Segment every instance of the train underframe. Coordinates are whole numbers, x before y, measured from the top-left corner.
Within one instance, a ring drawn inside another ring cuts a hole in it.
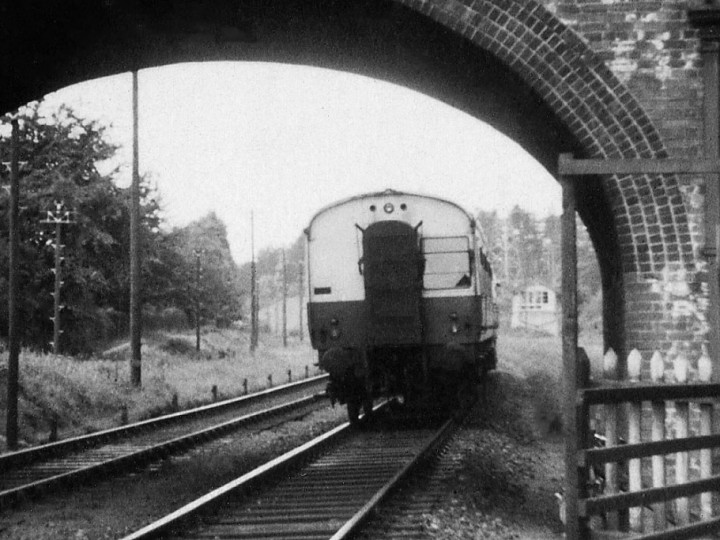
[[[398,398],[406,407],[421,412],[430,412],[462,408],[475,401],[479,386],[487,372],[496,367],[495,338],[479,343],[394,347],[389,346],[365,348],[333,348],[320,352],[320,367],[329,373],[328,393],[333,403],[346,404],[350,421],[356,424],[362,410],[368,418],[371,414],[374,399],[380,397]]]

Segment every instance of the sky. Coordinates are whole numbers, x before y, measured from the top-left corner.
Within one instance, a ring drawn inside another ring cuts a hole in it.
[[[317,68],[263,63],[218,62],[174,65],[139,71],[139,138],[140,174],[148,174],[158,187],[168,226],[182,226],[213,211],[226,223],[232,255],[239,264],[250,259],[250,212],[254,212],[256,249],[288,246],[296,240],[317,210],[342,198],[389,188],[441,196],[459,203],[469,211],[494,210],[505,216],[515,204],[540,216],[560,213],[561,195],[558,183],[523,149],[490,126],[433,98],[400,86],[357,75]],[[46,106],[53,108],[66,102],[80,115],[110,125],[109,140],[123,147],[116,158],[122,167],[116,181],[124,186],[130,183],[132,146],[132,81],[130,73],[77,84],[46,96]]]

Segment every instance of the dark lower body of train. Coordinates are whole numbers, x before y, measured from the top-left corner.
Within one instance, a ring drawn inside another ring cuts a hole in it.
[[[416,237],[408,233],[407,238],[395,231],[374,237],[364,231],[364,254],[360,267],[365,286],[365,299],[356,301],[308,302],[308,321],[313,347],[318,350],[320,367],[329,373],[328,393],[332,400],[347,404],[350,421],[356,421],[361,409],[369,414],[374,398],[382,396],[399,397],[409,406],[446,408],[465,404],[474,398],[480,381],[486,373],[496,367],[496,319],[495,306],[487,295],[478,294],[470,287],[450,291],[428,292],[423,289],[424,261],[418,250]]]

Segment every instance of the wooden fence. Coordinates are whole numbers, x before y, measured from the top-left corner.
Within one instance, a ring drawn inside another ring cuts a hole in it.
[[[610,531],[626,531],[631,538],[654,539],[693,538],[720,530],[720,513],[712,495],[720,489],[720,475],[713,475],[713,449],[720,446],[720,434],[713,433],[713,417],[720,391],[720,384],[711,382],[712,363],[704,346],[700,357],[690,366],[688,344],[675,344],[666,355],[656,351],[649,360],[649,371],[639,351],[633,350],[627,357],[627,380],[619,381],[618,357],[610,348],[603,360],[602,381],[589,381],[584,388],[578,388],[578,451],[579,491],[577,503],[580,537],[616,537],[624,535]]]

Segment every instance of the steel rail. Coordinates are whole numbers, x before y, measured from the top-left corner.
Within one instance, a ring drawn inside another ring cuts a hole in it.
[[[145,540],[162,537],[162,535],[171,531],[178,526],[191,520],[201,512],[207,511],[221,504],[223,500],[239,491],[250,490],[271,478],[309,458],[328,445],[336,442],[352,429],[350,423],[347,422],[282,455],[222,486],[193,501],[162,518],[123,538],[122,540]]]
[[[0,474],[12,468],[62,454],[80,450],[86,450],[93,447],[174,423],[201,417],[205,415],[215,414],[222,410],[252,403],[271,396],[278,395],[306,386],[310,386],[328,378],[328,374],[322,375],[242,396],[175,413],[93,433],[8,453],[0,454]]]
[[[224,434],[265,418],[282,414],[307,406],[323,398],[322,394],[315,394],[297,400],[252,413],[158,443],[139,448],[124,449],[125,453],[87,465],[82,466],[14,487],[0,491],[0,508],[9,506],[21,499],[28,498],[45,490],[72,483],[76,483],[103,474],[135,468],[159,458],[184,450],[201,443],[219,437]]]
[[[392,492],[406,480],[410,474],[429,458],[447,440],[457,427],[455,419],[449,419],[437,433],[418,454],[415,458],[399,471],[349,520],[332,536],[330,540],[343,540],[349,538],[358,531],[372,514]]]
[[[389,450],[377,443],[373,449],[378,453],[369,457],[365,464],[355,462],[353,475],[345,476],[342,463],[350,457],[345,444],[353,444],[352,433],[362,437],[363,432],[354,430],[346,423],[244,475],[126,537],[122,540],[144,540],[163,537],[183,528],[220,507],[225,511],[232,507],[231,500],[257,489],[304,463],[309,463],[308,468],[301,468],[298,475],[293,475],[288,481],[298,477],[300,484],[280,487],[266,495],[267,499],[275,501],[285,498],[290,500],[292,510],[283,510],[282,501],[280,511],[267,507],[256,517],[244,516],[236,526],[236,515],[222,519],[215,525],[221,527],[239,527],[240,531],[231,531],[239,538],[272,533],[262,528],[268,526],[267,517],[272,515],[278,520],[269,528],[278,527],[283,531],[279,533],[283,538],[306,534],[326,538],[344,538],[357,531],[380,503],[448,438],[458,424],[450,419],[429,440],[424,429],[422,438],[425,442],[419,450],[414,452],[401,444],[402,451],[389,444]],[[313,497],[302,482],[313,482],[312,477],[319,471],[323,474],[329,472],[329,477],[324,477],[316,487],[321,495]],[[359,490],[352,500],[346,500],[335,491],[340,487],[347,488]],[[335,444],[340,445],[336,452],[332,451],[310,462],[327,447]],[[380,479],[372,478],[374,468],[382,470]],[[309,510],[303,510],[303,504],[312,499]],[[198,535],[214,535],[213,531],[200,531]],[[337,515],[332,512],[338,507],[343,511]],[[332,532],[317,531],[329,527]],[[287,529],[294,524],[299,530]],[[311,523],[316,515],[319,523]],[[412,430],[391,433],[408,433]],[[348,443],[339,443],[347,438]]]

